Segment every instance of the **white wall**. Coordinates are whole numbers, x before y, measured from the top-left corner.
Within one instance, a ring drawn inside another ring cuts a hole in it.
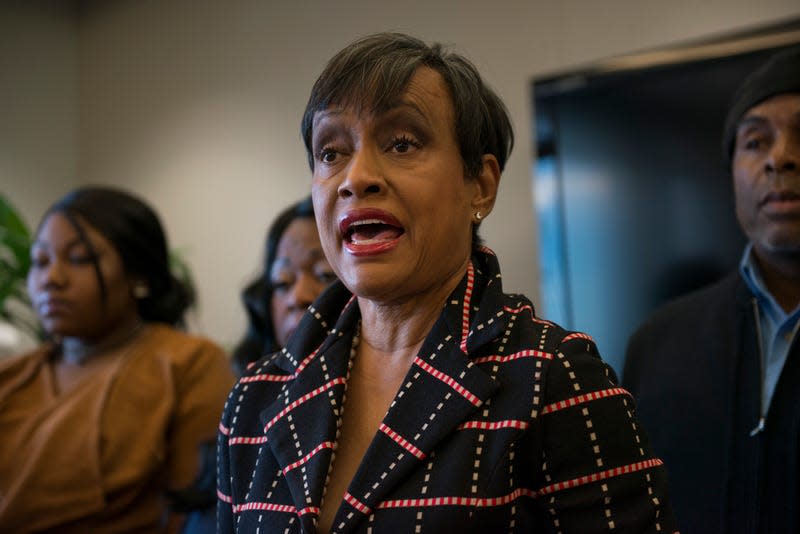
[[[309,191],[309,174],[299,131],[299,121],[313,80],[333,53],[359,35],[386,30],[406,31],[428,40],[448,42],[472,59],[505,101],[515,121],[518,144],[502,179],[499,202],[482,230],[488,244],[499,253],[507,290],[538,296],[538,269],[531,186],[531,110],[529,84],[532,77],[615,55],[718,34],[800,15],[796,0],[674,0],[670,1],[612,0],[601,2],[570,0],[537,1],[417,0],[381,4],[359,0],[284,2],[257,0],[111,0],[97,3],[79,19],[78,65],[80,120],[77,173],[81,181],[115,183],[138,191],[157,207],[165,221],[173,245],[185,249],[201,288],[200,330],[230,346],[244,329],[244,316],[237,295],[259,262],[265,228],[280,208]],[[41,194],[51,201],[50,190]]]
[[[77,83],[77,32],[72,10],[55,1],[40,0],[36,2],[6,1],[0,9],[0,194],[6,196],[22,214],[29,226],[36,225],[38,215],[47,208],[53,198],[66,192],[76,181],[76,131],[78,112]],[[0,321],[0,357],[19,353],[35,345],[35,340]]]
[[[77,30],[72,10],[56,0],[30,2],[10,0],[0,6],[0,189],[22,213],[29,225],[36,224],[38,217],[55,198],[63,194],[76,183],[76,164],[77,158],[76,135],[78,113],[77,82]]]

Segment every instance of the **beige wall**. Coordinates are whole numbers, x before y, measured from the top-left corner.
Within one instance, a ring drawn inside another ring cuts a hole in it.
[[[11,0],[0,5],[0,189],[21,211],[30,225],[35,224],[39,215],[57,195],[63,194],[76,183],[76,133],[79,103],[77,95],[77,28],[72,10],[57,2],[28,2]]]
[[[538,1],[432,0],[384,3],[348,0],[333,3],[316,0],[277,3],[261,0],[122,0],[98,2],[79,17],[77,33],[72,36],[46,14],[29,23],[42,37],[24,46],[49,49],[52,57],[42,59],[53,75],[62,73],[66,87],[41,96],[56,108],[63,125],[48,135],[64,141],[63,154],[52,174],[31,175],[43,185],[25,193],[29,179],[13,181],[14,195],[24,198],[24,207],[37,211],[64,188],[52,175],[71,176],[74,182],[109,182],[137,190],[159,208],[174,246],[184,249],[200,285],[201,307],[196,327],[226,345],[233,344],[245,326],[238,293],[259,262],[265,227],[281,207],[309,191],[309,175],[299,132],[299,120],[313,80],[332,53],[359,35],[384,30],[407,31],[426,39],[452,43],[475,62],[508,105],[515,122],[518,143],[504,175],[497,207],[482,229],[487,242],[500,255],[507,290],[538,295],[538,261],[531,187],[531,112],[529,84],[532,77],[611,56],[724,33],[800,15],[796,0],[741,0],[673,1],[611,0],[600,2],[569,0]],[[23,143],[19,152],[0,156],[0,173],[8,165],[38,165],[36,155]],[[0,87],[0,105],[6,106],[16,97]],[[0,123],[0,140],[13,135],[12,126]],[[73,39],[77,39],[77,71],[65,50],[75,50]],[[79,91],[75,100],[71,84],[77,76]],[[63,124],[78,125],[77,138]],[[11,93],[25,91],[15,79]],[[15,124],[26,127],[24,116]],[[22,77],[24,62],[17,66]]]

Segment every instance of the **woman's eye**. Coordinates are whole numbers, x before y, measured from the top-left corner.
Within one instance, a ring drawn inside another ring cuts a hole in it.
[[[762,141],[761,138],[750,138],[745,141],[745,145],[744,145],[746,149],[751,150],[757,149],[762,145]]]
[[[87,264],[92,262],[92,257],[87,254],[82,254],[80,255],[76,255],[72,256],[71,255],[69,259],[71,263],[79,265]]]
[[[337,154],[335,150],[328,148],[323,148],[319,153],[318,159],[324,163],[331,163],[336,160]]]
[[[41,268],[47,265],[49,259],[45,256],[32,256],[30,262],[31,260],[31,268]]]
[[[400,136],[392,140],[391,149],[392,150],[398,153],[406,153],[415,148],[419,148],[421,145],[411,138],[407,136]]]
[[[278,292],[284,292],[289,289],[294,282],[290,279],[277,279],[270,282],[273,291]]]

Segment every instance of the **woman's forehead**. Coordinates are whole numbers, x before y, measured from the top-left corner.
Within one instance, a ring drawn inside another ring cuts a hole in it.
[[[379,100],[375,98],[359,99],[352,96],[348,97],[344,100],[332,102],[324,109],[314,113],[313,125],[315,129],[330,122],[336,122],[343,118],[357,117],[361,119],[376,120],[388,115],[399,114],[406,114],[417,115],[421,118],[449,118],[454,117],[454,109],[450,92],[442,76],[436,71],[425,66],[416,71],[403,90],[392,99],[384,97]]]
[[[422,102],[429,100],[450,99],[451,95],[445,80],[439,72],[429,67],[422,66],[416,69],[412,76],[401,86],[392,86],[384,87],[374,84],[357,87],[352,90],[331,95],[324,108],[315,112],[314,116],[315,122],[323,115],[350,113],[357,115],[381,115],[397,107],[413,102]]]
[[[109,240],[98,230],[81,216],[76,214],[68,215],[60,211],[56,211],[47,215],[42,222],[36,235],[34,245],[65,246],[86,245],[84,238],[89,241],[92,247],[96,250],[113,247]]]

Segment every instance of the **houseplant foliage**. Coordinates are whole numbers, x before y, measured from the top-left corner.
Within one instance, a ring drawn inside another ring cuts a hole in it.
[[[30,249],[32,238],[31,232],[18,212],[4,194],[0,193],[0,320],[7,322],[34,339],[42,338],[42,332],[34,316],[26,289],[26,278],[30,263]]]

